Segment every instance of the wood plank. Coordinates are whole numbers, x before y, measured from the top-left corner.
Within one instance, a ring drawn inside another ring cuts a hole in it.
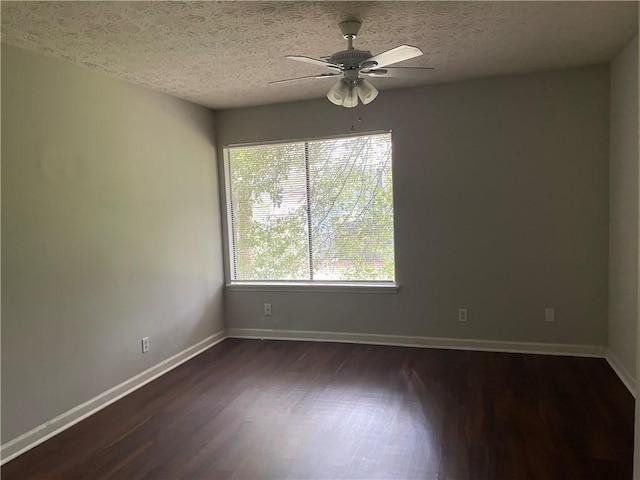
[[[0,473],[4,479],[235,478],[322,478],[346,478],[505,479],[632,479],[634,400],[603,358],[598,359],[329,343],[228,339],[128,396],[3,466]]]

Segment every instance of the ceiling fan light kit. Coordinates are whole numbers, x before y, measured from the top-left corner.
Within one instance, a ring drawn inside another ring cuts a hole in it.
[[[361,26],[360,21],[346,21],[339,24],[340,29],[348,44],[346,50],[337,52],[330,56],[328,61],[302,56],[288,56],[284,58],[327,68],[333,72],[318,75],[277,81],[269,83],[276,83],[309,78],[319,78],[340,77],[337,83],[333,85],[327,94],[327,98],[334,104],[348,108],[352,108],[358,105],[358,98],[364,105],[371,102],[378,96],[378,90],[369,82],[360,76],[379,77],[402,77],[403,67],[382,68],[424,54],[419,48],[408,45],[402,45],[373,56],[370,51],[354,49],[353,41],[357,36]],[[430,70],[433,68],[423,67],[404,67],[404,69],[419,70]]]
[[[336,105],[351,108],[358,105],[358,97],[363,104],[368,104],[376,98],[379,92],[370,82],[360,78],[354,86],[350,85],[348,81],[340,79],[327,93],[327,98]]]

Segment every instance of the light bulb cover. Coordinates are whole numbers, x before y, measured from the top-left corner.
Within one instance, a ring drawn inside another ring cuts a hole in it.
[[[356,89],[358,95],[363,104],[367,104],[373,101],[378,95],[378,91],[371,83],[364,79],[358,82]]]
[[[346,107],[347,108],[353,108],[357,106],[358,104],[358,96],[356,92],[356,88],[355,87],[351,87],[348,92],[342,104],[342,106]]]
[[[344,100],[349,96],[350,90],[348,85],[344,80],[340,80],[327,92],[327,98],[334,104],[339,106],[343,105]]]

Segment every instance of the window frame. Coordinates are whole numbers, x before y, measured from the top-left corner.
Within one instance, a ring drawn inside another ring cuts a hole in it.
[[[362,132],[320,137],[312,137],[297,139],[228,144],[223,146],[223,168],[226,210],[226,265],[225,269],[227,278],[226,286],[229,291],[273,291],[292,292],[309,291],[328,293],[397,293],[399,289],[397,281],[397,268],[395,242],[395,199],[393,199],[394,260],[394,279],[386,281],[360,281],[302,280],[233,280],[234,265],[235,259],[232,251],[234,243],[234,231],[232,211],[232,193],[230,173],[230,149],[241,147],[252,147],[274,145],[289,143],[305,143],[310,142],[346,138],[363,137],[377,135],[389,135],[391,144],[391,170],[393,179],[393,137],[391,130]],[[307,171],[307,182],[309,181]]]

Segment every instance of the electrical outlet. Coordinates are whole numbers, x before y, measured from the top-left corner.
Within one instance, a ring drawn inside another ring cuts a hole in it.
[[[555,322],[555,312],[553,308],[545,308],[545,322]]]
[[[147,353],[149,350],[149,337],[145,337],[141,339],[142,353]]]
[[[458,321],[463,322],[467,322],[468,315],[467,314],[467,309],[466,309],[460,308],[462,309],[459,309],[458,317]]]
[[[264,303],[264,315],[267,316],[271,316],[272,314],[272,307],[271,303]]]

